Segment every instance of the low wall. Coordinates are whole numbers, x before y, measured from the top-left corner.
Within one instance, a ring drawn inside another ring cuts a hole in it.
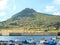
[[[27,35],[34,36],[32,35],[39,36],[56,36],[58,34],[55,32],[41,32],[37,33],[39,32],[34,33],[30,33],[24,32],[26,33],[11,33],[8,35],[13,36],[29,36]]]
[[[38,32],[40,33],[37,32],[35,33],[23,33],[20,35],[34,35],[38,36],[36,35],[41,36],[56,36],[58,34],[55,32]]]

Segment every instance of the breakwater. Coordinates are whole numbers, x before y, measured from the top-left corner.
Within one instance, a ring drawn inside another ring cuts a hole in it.
[[[0,36],[26,36],[30,35],[34,35],[38,36],[36,35],[41,36],[56,36],[57,34],[57,32],[50,32],[38,31],[32,31],[20,30],[0,30]]]

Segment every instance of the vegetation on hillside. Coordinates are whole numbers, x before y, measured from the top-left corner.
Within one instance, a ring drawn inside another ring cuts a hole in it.
[[[54,29],[52,30],[58,30],[60,27],[60,16],[56,16],[48,14],[41,13],[37,12],[36,11],[32,9],[27,8],[18,13],[14,15],[9,19],[0,23],[0,29],[3,28],[1,29],[6,28],[6,29],[11,28],[23,28],[29,30],[46,30],[46,29],[50,30]]]

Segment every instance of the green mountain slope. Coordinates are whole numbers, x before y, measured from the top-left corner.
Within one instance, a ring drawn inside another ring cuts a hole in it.
[[[49,14],[45,14],[37,12],[36,11],[32,9],[27,8],[18,13],[14,15],[9,19],[5,21],[0,24],[0,27],[11,28],[19,27],[19,28],[23,27],[28,28],[39,28],[46,27],[51,24],[56,22],[60,22],[60,16],[54,16]]]

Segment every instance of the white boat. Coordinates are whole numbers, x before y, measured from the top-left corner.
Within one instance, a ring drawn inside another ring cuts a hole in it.
[[[44,44],[45,42],[45,40],[40,40],[40,43]]]
[[[28,39],[27,42],[30,43],[34,43],[34,39]]]
[[[15,39],[15,42],[19,42],[20,40],[19,39]]]

